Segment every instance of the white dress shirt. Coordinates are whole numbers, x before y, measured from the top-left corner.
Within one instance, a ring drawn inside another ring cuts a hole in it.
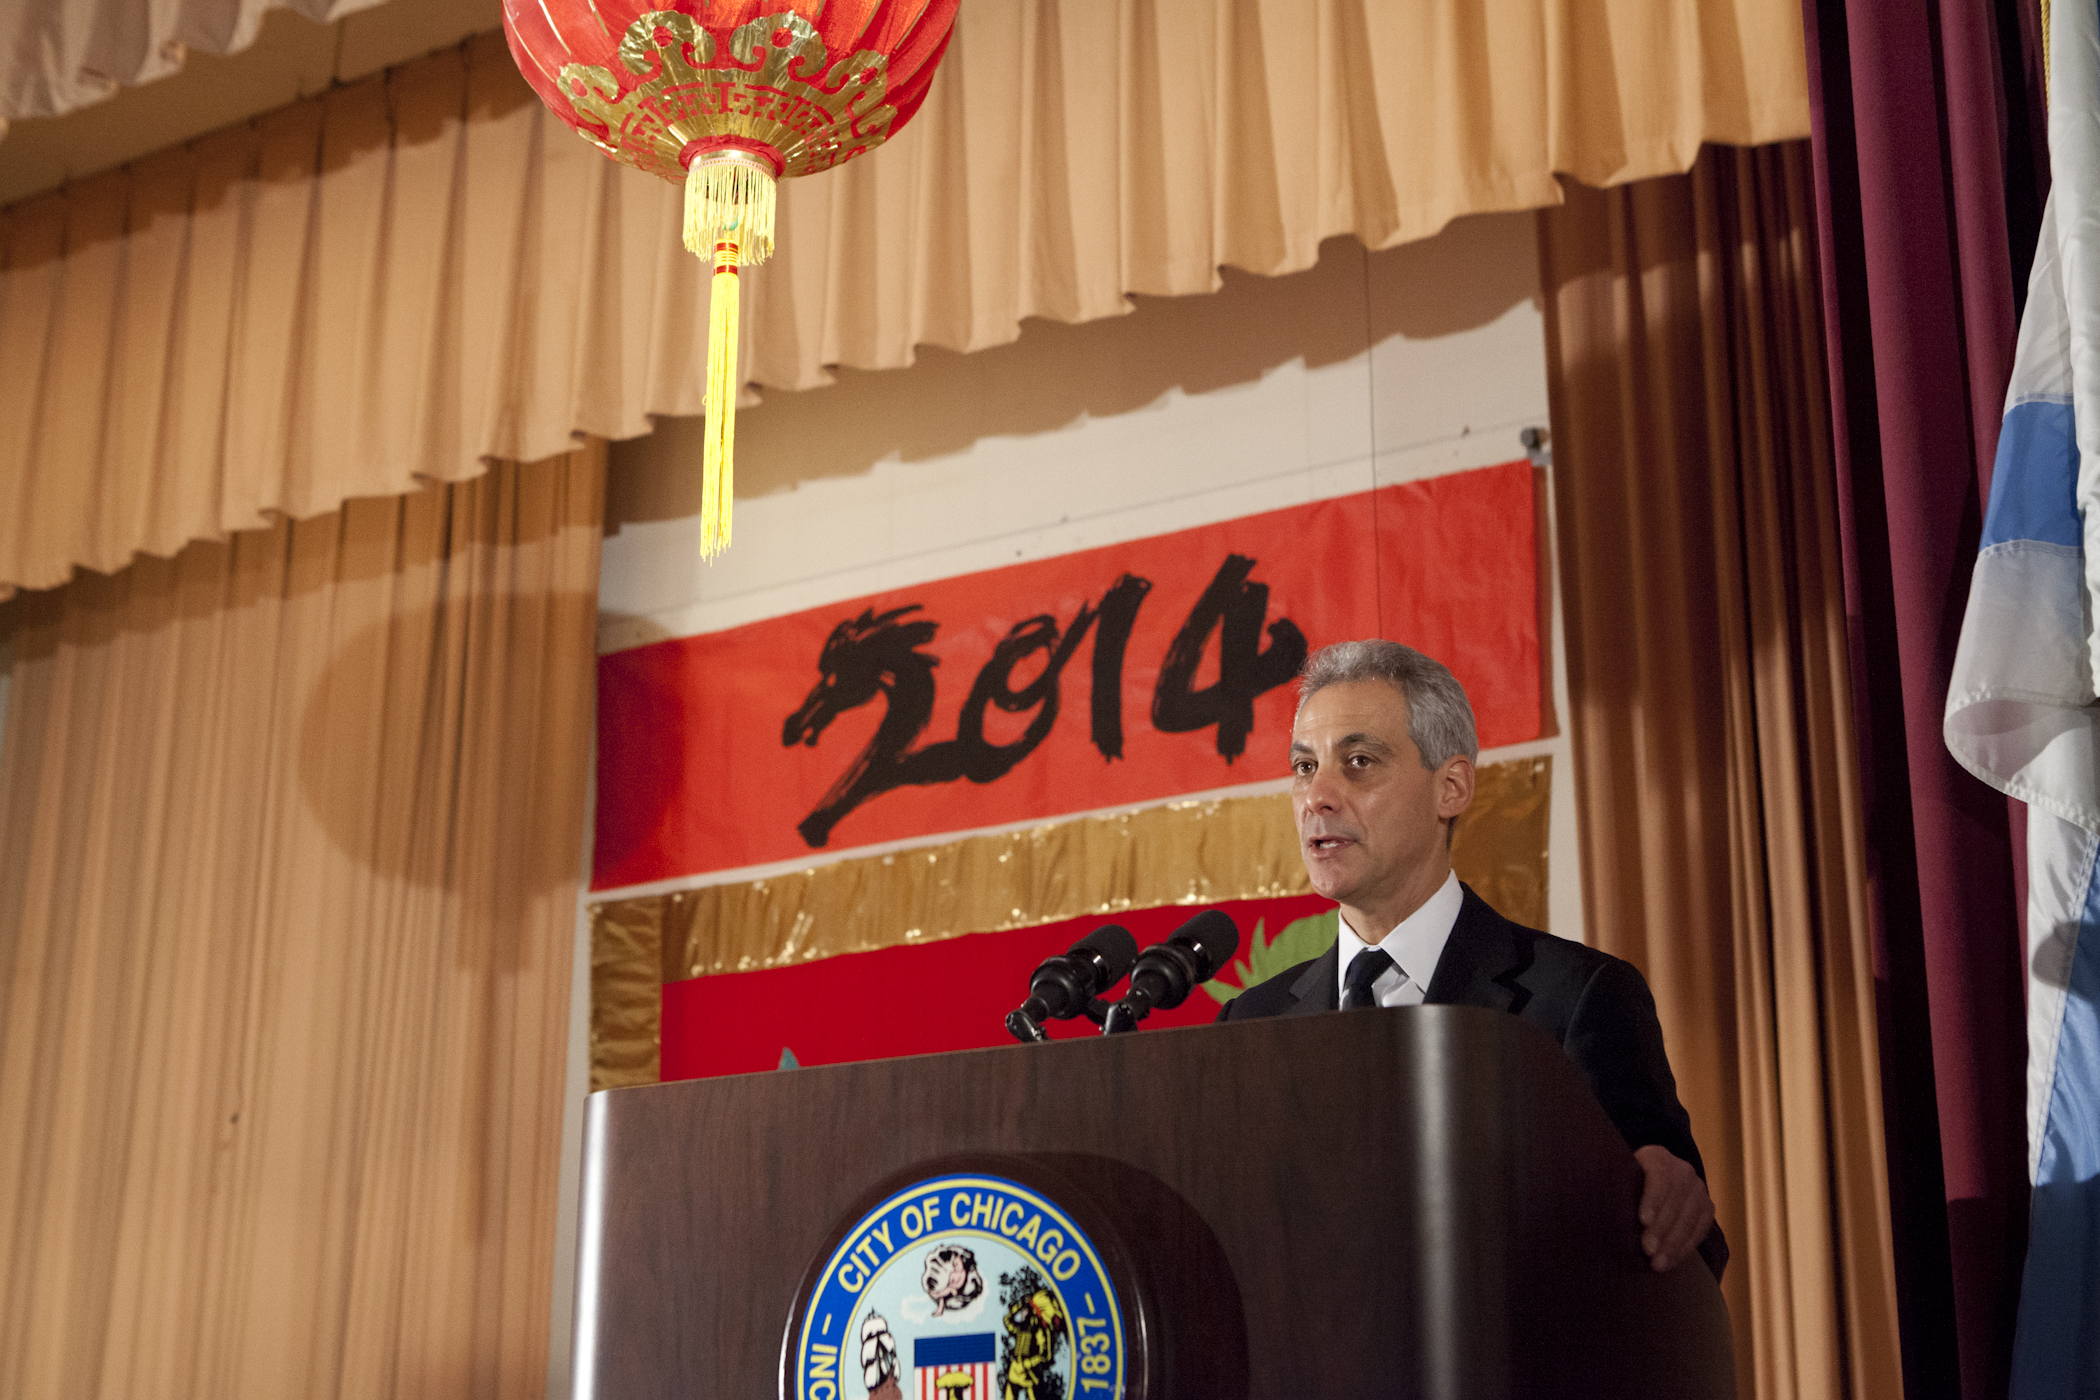
[[[1377,945],[1392,957],[1396,966],[1386,971],[1372,984],[1378,1006],[1387,1007],[1421,1004],[1463,903],[1463,892],[1454,871],[1427,901],[1382,938]],[[1339,920],[1338,994],[1347,987],[1348,970],[1355,956],[1369,945],[1351,928],[1345,914]]]

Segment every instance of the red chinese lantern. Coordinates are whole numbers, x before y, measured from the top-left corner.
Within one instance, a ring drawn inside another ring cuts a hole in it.
[[[922,104],[947,43],[959,0],[675,0],[652,10],[630,0],[504,0],[505,33],[521,70],[551,111],[615,159],[685,185],[685,246],[714,265],[710,303],[701,550],[709,558],[729,544],[737,374],[738,268],[762,262],[773,251],[776,180],[823,171],[879,145],[902,128]]]

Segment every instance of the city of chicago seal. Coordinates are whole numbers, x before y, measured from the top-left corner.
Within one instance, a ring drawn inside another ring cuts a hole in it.
[[[1125,1394],[1127,1350],[1120,1304],[1096,1246],[1065,1210],[1041,1192],[1019,1182],[986,1172],[952,1172],[927,1177],[892,1193],[852,1224],[824,1262],[791,1328],[784,1389],[792,1400],[1118,1400]]]

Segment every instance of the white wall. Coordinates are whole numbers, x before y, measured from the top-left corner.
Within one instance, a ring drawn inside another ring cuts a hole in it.
[[[1331,239],[1316,270],[1272,280],[1227,271],[1224,290],[1204,298],[1142,299],[1129,317],[1074,326],[1031,321],[1019,343],[967,356],[927,348],[908,371],[840,372],[837,385],[801,394],[777,393],[739,415],[734,549],[709,568],[696,557],[698,420],[662,420],[654,436],[615,446],[601,600],[608,651],[665,635],[711,630],[877,591],[1521,456],[1516,430],[1545,421],[1546,405],[1531,215],[1468,219],[1437,239],[1370,256],[1353,239]]]

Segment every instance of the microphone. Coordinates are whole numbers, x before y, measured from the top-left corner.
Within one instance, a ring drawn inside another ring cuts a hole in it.
[[[1137,1024],[1154,1009],[1170,1009],[1181,1004],[1198,984],[1208,980],[1228,963],[1239,947],[1239,932],[1231,917],[1214,908],[1196,915],[1165,941],[1146,950],[1137,960],[1128,993],[1110,1008],[1102,1033],[1113,1034],[1136,1030]]]
[[[1136,939],[1121,925],[1107,924],[1084,937],[1065,954],[1047,959],[1031,974],[1029,998],[1005,1019],[1006,1029],[1023,1043],[1048,1040],[1041,1024],[1048,1019],[1069,1019],[1083,1013],[1098,995],[1125,977],[1137,957]]]

